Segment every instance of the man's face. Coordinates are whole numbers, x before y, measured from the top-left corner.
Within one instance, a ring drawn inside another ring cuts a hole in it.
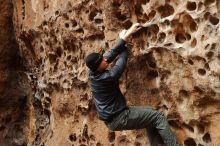
[[[108,66],[108,63],[106,58],[105,60],[104,56],[97,70],[100,71],[101,71],[105,70]]]

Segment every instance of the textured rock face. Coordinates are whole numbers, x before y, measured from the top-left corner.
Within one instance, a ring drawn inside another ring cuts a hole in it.
[[[74,146],[102,146],[112,145],[119,146],[148,145],[144,130],[116,132],[109,131],[102,122],[98,120],[88,84],[86,68],[83,59],[89,53],[103,48],[108,51],[116,41],[120,30],[129,28],[133,22],[144,23],[148,21],[152,24],[140,31],[129,41],[132,46],[128,66],[121,79],[121,88],[127,100],[128,105],[151,105],[165,113],[173,130],[177,136],[179,143],[186,146],[203,146],[220,145],[219,119],[220,97],[220,54],[219,50],[220,30],[219,26],[220,0],[190,0],[186,1],[174,0],[138,0],[134,1],[108,0],[65,0],[61,1],[53,0],[37,0],[33,1],[17,0],[13,1],[14,9],[14,26],[20,49],[21,56],[28,70],[27,74],[32,86],[32,99],[29,106],[29,111],[33,111],[33,115],[27,115],[28,122],[23,125],[32,125],[27,128],[25,138],[26,143],[17,143],[17,145],[26,144],[36,146]],[[3,77],[1,79],[1,95],[5,90],[4,82],[10,82]],[[2,46],[0,50],[6,50]]]
[[[0,62],[0,146],[10,146],[27,145],[27,142],[31,134],[31,132],[34,127],[30,128],[30,122],[32,118],[30,101],[31,97],[31,89],[26,75],[25,75],[21,60],[19,53],[19,48],[17,43],[16,43],[12,20],[13,12],[13,5],[9,0],[0,1]]]

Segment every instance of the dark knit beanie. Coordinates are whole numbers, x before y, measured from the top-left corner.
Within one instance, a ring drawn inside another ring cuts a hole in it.
[[[100,64],[102,60],[103,56],[98,53],[92,53],[88,55],[85,60],[87,67],[91,69],[92,71],[96,71]]]

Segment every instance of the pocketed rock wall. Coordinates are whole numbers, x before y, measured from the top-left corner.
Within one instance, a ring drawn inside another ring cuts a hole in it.
[[[33,1],[23,0],[13,0],[14,14],[13,20],[16,35],[19,45],[21,56],[25,64],[26,72],[32,87],[32,103],[34,116],[29,130],[33,132],[26,143],[32,146],[140,146],[149,145],[144,130],[138,130],[114,132],[108,130],[102,122],[98,120],[88,83],[87,72],[84,61],[85,56],[92,51],[97,51],[102,47],[106,52],[112,47],[118,38],[118,34],[122,29],[126,29],[136,22],[142,23],[151,22],[150,26],[142,29],[132,37],[130,41],[131,49],[127,67],[121,79],[121,88],[127,100],[128,105],[152,106],[159,110],[164,111],[180,144],[184,146],[220,146],[220,140],[219,124],[220,116],[220,30],[220,0],[188,0],[184,1],[178,0],[109,0],[37,0]]]
[[[27,77],[25,73],[25,69],[23,68],[22,61],[19,51],[19,47],[16,41],[15,36],[12,19],[13,13],[13,3],[9,0],[0,1],[0,146],[21,146],[27,145],[27,140],[31,137],[31,133],[35,127],[29,124],[34,123],[31,121],[33,118],[31,100],[31,88]]]

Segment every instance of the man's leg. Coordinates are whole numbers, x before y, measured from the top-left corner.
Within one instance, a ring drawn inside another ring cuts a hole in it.
[[[149,126],[148,125],[146,129],[148,137],[148,138],[151,146],[158,146],[158,144],[164,144],[164,143],[161,136],[160,135],[155,127]]]
[[[148,133],[151,146],[157,146],[158,143],[161,143],[159,139],[159,135],[160,135],[163,141],[166,145],[167,146],[178,146],[176,139],[169,127],[168,123],[165,116],[160,112],[156,111],[149,107],[148,108],[144,107],[130,107],[124,111],[115,118],[114,118],[112,122],[106,124],[109,129],[117,131],[118,130],[126,130],[139,129],[146,128]],[[155,133],[154,129],[155,127],[156,131]],[[158,136],[157,131],[159,134]]]

